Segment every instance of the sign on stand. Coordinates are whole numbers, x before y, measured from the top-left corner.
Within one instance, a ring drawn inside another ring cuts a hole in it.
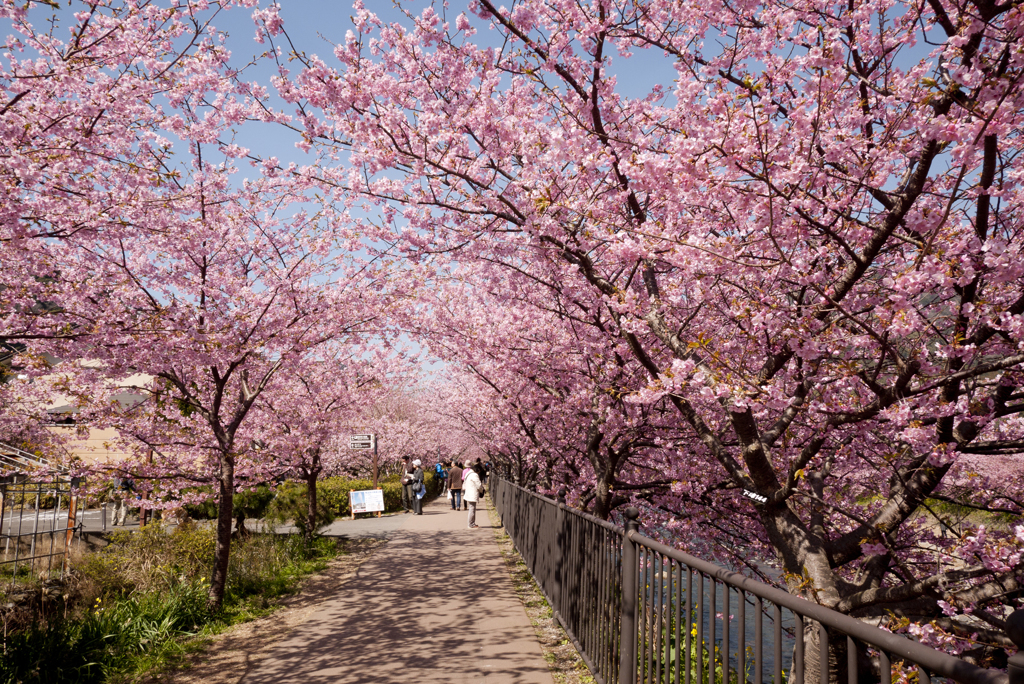
[[[356,513],[376,512],[378,518],[384,510],[384,505],[383,490],[379,489],[372,490],[350,491],[350,504],[351,518],[354,520]]]

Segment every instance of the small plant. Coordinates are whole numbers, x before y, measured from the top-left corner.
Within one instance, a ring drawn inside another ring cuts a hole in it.
[[[29,629],[8,637],[5,644],[6,654],[0,665],[1,681],[104,682],[111,673],[132,671],[140,657],[160,652],[172,639],[193,634],[212,619],[206,608],[206,586],[201,581],[179,585],[165,595],[148,594],[105,602],[98,597],[89,610],[75,619],[58,618],[36,623]]]
[[[125,595],[135,592],[143,593],[169,590],[181,582],[206,575],[212,563],[214,543],[213,530],[188,523],[180,526],[172,532],[157,522],[135,532],[119,531],[112,535],[110,544],[96,553],[87,555],[80,561],[78,569],[88,582],[94,584],[92,595]]]
[[[76,564],[77,604],[71,609],[40,611],[24,628],[5,635],[4,656],[0,661],[0,682],[29,681],[91,683],[159,671],[184,653],[183,639],[268,613],[278,597],[294,591],[302,577],[320,569],[340,551],[333,539],[316,539],[309,545],[296,535],[254,535],[235,543],[228,575],[228,591],[221,612],[211,613],[206,602],[209,588],[206,577],[213,559],[213,531],[190,523],[173,530],[154,524],[134,533],[117,532],[108,547],[83,558]]]

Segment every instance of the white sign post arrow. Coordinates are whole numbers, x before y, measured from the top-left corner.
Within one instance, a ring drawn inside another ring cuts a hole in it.
[[[378,468],[378,453],[376,435],[372,433],[367,434],[354,434],[350,436],[350,441],[349,448],[355,450],[373,450],[373,488],[377,490],[379,477]]]
[[[366,450],[375,448],[375,435],[371,434],[358,434],[350,436],[350,448],[353,449]]]

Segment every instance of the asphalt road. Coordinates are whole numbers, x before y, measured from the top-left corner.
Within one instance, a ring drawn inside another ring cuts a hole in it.
[[[347,518],[337,520],[324,529],[323,534],[347,538],[362,538],[366,537],[387,538],[403,524],[407,515],[402,513],[383,515],[379,518],[375,517],[360,517],[355,520]],[[39,530],[50,531],[53,527],[64,528],[67,520],[67,510],[40,510],[37,515],[35,511],[13,514],[9,512],[2,518],[2,533],[16,532],[20,527],[21,532],[30,532],[37,523]],[[83,524],[84,532],[100,532],[113,530],[113,508],[109,506],[105,512],[101,509],[91,509],[78,513],[78,522]],[[126,521],[129,528],[138,526],[137,511],[133,510]],[[247,528],[256,530],[261,529],[263,523],[259,520],[251,519],[246,521]],[[295,531],[291,526],[282,526],[277,528],[278,532]]]
[[[374,517],[359,517],[355,520],[344,518],[338,519],[322,531],[324,535],[348,538],[387,538],[406,521],[409,516],[403,513],[395,513]],[[33,531],[33,525],[38,524],[38,531],[49,531],[54,528],[64,529],[67,519],[67,509],[58,512],[54,510],[42,510],[38,512],[38,519],[35,510],[12,514],[9,510],[2,520],[2,532],[6,534]],[[94,508],[79,512],[77,518],[79,523],[83,524],[83,532],[100,532],[113,530],[113,506],[108,506],[106,510]],[[138,527],[137,509],[132,509],[127,519],[127,528]],[[261,520],[250,519],[245,522],[248,529],[261,530],[263,525]],[[290,526],[279,526],[275,531],[282,532],[290,532],[295,530]]]
[[[52,510],[42,510],[37,513],[32,511],[13,514],[9,512],[2,518],[2,531],[6,534],[19,531],[23,533],[32,531],[34,525],[38,525],[37,530],[44,531],[49,531],[54,528],[62,529],[66,526],[68,511],[65,509],[60,511]],[[103,529],[102,511],[93,509],[83,513],[79,512],[78,518],[79,522],[84,522],[86,531],[99,531]],[[107,520],[108,527],[112,521],[111,515],[108,511]]]

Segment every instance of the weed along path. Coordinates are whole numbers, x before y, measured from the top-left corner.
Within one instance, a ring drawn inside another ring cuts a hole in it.
[[[446,499],[426,505],[422,516],[403,515],[387,536],[355,570],[333,569],[314,579],[286,608],[218,639],[197,664],[170,679],[176,684],[207,682],[219,684],[349,684],[417,681],[450,684],[550,684],[554,682],[535,632],[513,587],[486,510],[478,512],[479,529],[467,529],[466,512],[452,512]]]

